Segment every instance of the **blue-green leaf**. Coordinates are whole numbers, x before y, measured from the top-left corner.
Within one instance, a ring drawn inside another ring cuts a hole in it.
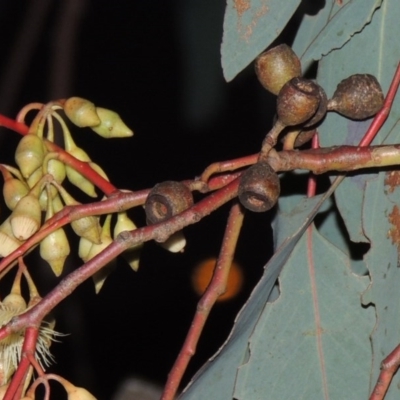
[[[282,31],[300,3],[300,0],[283,1],[279,0],[228,0],[225,13],[223,39],[221,48],[222,66],[225,79],[230,81],[259,55],[265,48],[269,46]]]
[[[305,15],[297,33],[293,45],[293,49],[302,60],[303,66],[307,65],[312,61],[317,61],[324,55],[329,54],[332,50],[341,48],[345,43],[349,41],[354,34],[361,31],[370,21],[374,12],[381,4],[383,0],[344,0],[341,4],[336,0],[331,0],[316,16]]]

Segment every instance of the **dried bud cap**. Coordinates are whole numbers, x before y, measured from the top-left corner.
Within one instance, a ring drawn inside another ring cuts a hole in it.
[[[301,75],[301,64],[299,59],[290,47],[285,44],[281,44],[261,54],[255,61],[255,69],[258,79],[265,89],[266,89],[277,96],[284,84],[293,78]]]
[[[23,182],[16,178],[7,179],[4,183],[3,190],[3,197],[7,206],[11,210],[13,210],[19,201],[22,197],[26,196],[29,191],[28,186]]]
[[[19,240],[26,240],[39,230],[41,223],[41,209],[40,204],[38,198],[31,192],[24,197],[18,202],[10,216],[10,220],[13,233],[15,237]]]
[[[384,98],[380,84],[374,76],[369,74],[355,74],[340,82],[337,87],[332,99],[328,103],[328,109],[335,111],[349,118],[357,120],[365,119],[374,115],[383,107]]]
[[[16,239],[11,228],[10,217],[8,217],[0,226],[0,257],[6,257],[18,248],[22,243],[22,242]]]
[[[156,185],[150,192],[145,203],[145,210],[148,223],[153,224],[161,222],[187,209],[193,205],[193,197],[191,192],[187,186],[180,182],[171,181],[167,181]]]
[[[45,149],[41,138],[34,134],[28,134],[22,137],[17,147],[15,154],[15,160],[24,178],[28,178],[34,171],[41,167],[43,162],[46,150]]]
[[[310,80],[303,78],[293,78],[282,87],[277,99],[277,112],[279,120],[286,126],[292,126],[302,124],[310,119],[316,112],[319,106],[320,100],[320,92],[317,84]]]
[[[102,122],[97,114],[95,105],[88,100],[78,97],[71,97],[65,101],[64,110],[66,115],[76,126],[81,127],[91,127],[99,125]]]
[[[118,138],[129,137],[133,135],[133,131],[127,127],[120,117],[116,112],[106,109],[99,107],[96,108],[97,113],[100,117],[101,123],[97,126],[92,127],[92,130],[104,138]]]
[[[280,184],[279,177],[269,164],[261,162],[250,167],[241,175],[238,192],[238,196],[241,203],[245,208],[255,212],[262,212],[267,211],[275,205],[279,197],[280,191]]]

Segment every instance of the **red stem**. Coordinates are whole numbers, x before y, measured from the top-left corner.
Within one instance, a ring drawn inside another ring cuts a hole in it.
[[[219,256],[211,282],[198,304],[195,315],[181,350],[169,374],[168,378],[161,400],[173,400],[180,384],[181,380],[189,362],[196,351],[197,344],[211,310],[219,296],[225,292],[237,242],[242,225],[244,214],[239,204],[235,203],[232,207],[229,215]]]
[[[38,330],[37,326],[30,326],[26,328],[24,337],[24,341],[22,349],[22,355],[16,371],[14,374],[3,400],[18,400],[22,398],[22,393],[24,386],[25,382],[24,382],[27,375],[30,364],[30,356],[33,355],[34,357],[36,350],[36,344],[38,336]]]

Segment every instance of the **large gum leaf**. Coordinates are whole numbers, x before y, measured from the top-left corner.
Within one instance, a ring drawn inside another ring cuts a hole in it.
[[[279,279],[281,290],[279,299],[266,306],[249,339],[249,356],[247,362],[239,368],[234,396],[238,400],[286,399],[367,399],[371,356],[370,341],[369,335],[374,325],[375,319],[373,307],[362,310],[360,302],[361,295],[369,283],[369,278],[358,276],[352,273],[348,257],[320,235],[312,225],[294,249],[283,270]]]
[[[281,271],[304,232],[324,202],[325,198],[320,196],[310,199],[304,199],[298,202],[298,206],[289,213],[277,214],[280,224],[286,232],[286,238],[265,268],[265,273],[251,295],[248,301],[239,314],[232,331],[226,343],[214,357],[206,363],[193,379],[180,398],[182,400],[197,399],[231,399],[234,391],[238,367],[248,360],[248,342],[261,314],[265,308],[267,301]]]
[[[383,0],[346,0],[339,2],[336,0],[327,0],[324,8],[316,16],[308,15],[304,16],[301,23],[293,44],[293,49],[302,60],[303,66],[308,64],[312,61],[320,60],[321,56],[326,55],[334,49],[338,49],[348,42],[355,33],[361,31],[366,24],[370,22],[373,13],[381,4]]]
[[[380,371],[381,361],[400,343],[400,298],[399,294],[400,282],[400,269],[398,263],[398,254],[400,243],[400,237],[399,233],[400,226],[399,199],[400,189],[394,186],[388,185],[390,181],[390,172],[381,172],[377,178],[367,181],[363,209],[363,226],[365,234],[371,242],[371,248],[366,257],[366,262],[370,273],[372,284],[368,292],[362,297],[365,304],[375,304],[377,322],[371,336],[373,353],[371,379],[371,388],[375,385]],[[400,377],[397,373],[384,400],[394,400],[399,398]]]
[[[227,81],[231,80],[257,57],[282,31],[291,17],[298,7],[300,0],[292,0],[288,1],[276,0],[228,0],[225,13],[223,39],[221,49],[221,59],[224,76]]]

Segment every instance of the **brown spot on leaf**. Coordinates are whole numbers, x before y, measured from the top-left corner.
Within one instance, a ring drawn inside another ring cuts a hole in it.
[[[240,18],[243,14],[245,12],[250,8],[250,0],[234,0],[234,7],[237,11],[238,17]]]
[[[260,18],[267,13],[269,9],[266,4],[267,4],[267,0],[262,0],[262,4],[257,8],[251,5],[251,0],[234,0],[234,8],[236,9],[238,17],[237,26],[238,31],[240,38],[246,42],[248,42],[252,35],[253,31],[256,27],[258,23]],[[251,12],[251,20],[249,24],[244,25],[242,21],[242,15],[247,11]]]
[[[399,208],[396,204],[392,210],[392,211],[389,215],[388,219],[390,223],[392,226],[389,230],[386,236],[392,240],[392,244],[396,245],[399,255],[400,253],[400,212]]]
[[[386,184],[384,185],[389,187],[386,189],[386,193],[393,193],[395,190],[400,184],[400,171],[391,171],[386,173],[385,179],[384,183]]]

